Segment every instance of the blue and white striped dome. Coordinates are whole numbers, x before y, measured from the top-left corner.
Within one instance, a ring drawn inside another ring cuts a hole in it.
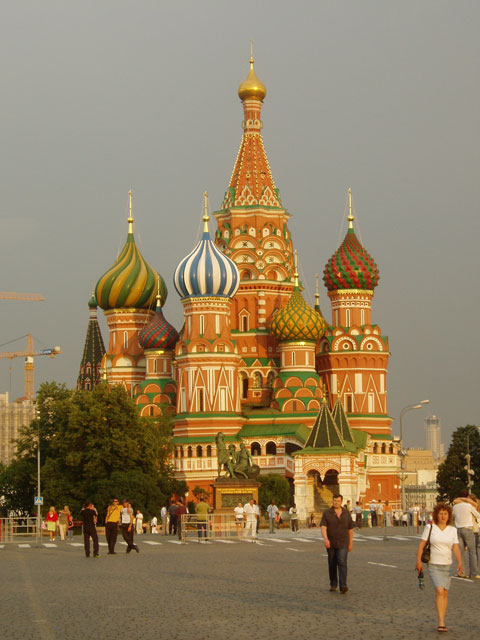
[[[213,296],[233,298],[239,287],[239,272],[234,262],[220,251],[211,240],[208,228],[208,214],[204,214],[204,230],[201,239],[189,255],[180,262],[175,271],[174,278],[174,285],[181,298],[207,296]]]

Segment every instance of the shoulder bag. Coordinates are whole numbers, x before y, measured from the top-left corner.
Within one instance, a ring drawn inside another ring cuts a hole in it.
[[[433,524],[431,524],[427,542],[423,550],[421,557],[421,561],[424,563],[429,563],[431,554],[430,537],[432,532]]]

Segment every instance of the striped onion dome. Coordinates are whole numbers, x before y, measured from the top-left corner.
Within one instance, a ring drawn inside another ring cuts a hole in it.
[[[324,333],[326,328],[326,323],[322,315],[308,305],[302,295],[298,286],[296,286],[287,304],[275,312],[270,322],[269,331],[279,341],[302,341],[317,342]]]
[[[168,323],[163,314],[160,302],[157,296],[157,308],[154,316],[151,320],[139,334],[139,343],[143,349],[172,349],[178,340],[179,336],[174,327]]]
[[[207,207],[205,203],[205,213],[203,217],[204,227],[202,237],[193,250],[180,262],[175,271],[174,278],[174,285],[181,298],[212,296],[232,298],[238,289],[240,279],[238,269],[234,262],[220,251],[211,240],[208,228],[208,219]]]
[[[379,270],[374,260],[358,240],[353,229],[349,229],[343,242],[328,262],[324,270],[324,275],[323,279],[328,291],[332,291],[346,289],[355,289],[372,290],[377,286],[379,279]]]
[[[95,296],[100,307],[105,310],[120,308],[152,308],[155,302],[157,280],[160,281],[161,306],[165,303],[168,292],[164,281],[144,259],[140,253],[135,243],[133,233],[133,220],[131,208],[131,192],[129,192],[130,200],[130,214],[128,219],[129,229],[126,243],[115,263],[98,281],[95,291]]]

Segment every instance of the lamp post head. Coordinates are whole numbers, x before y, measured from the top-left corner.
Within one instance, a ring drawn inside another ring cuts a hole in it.
[[[411,408],[414,409],[420,409],[422,408],[422,404],[418,404],[416,405],[415,405]]]
[[[420,401],[420,403],[418,404],[423,405],[428,404],[431,402],[427,399],[425,400]]]

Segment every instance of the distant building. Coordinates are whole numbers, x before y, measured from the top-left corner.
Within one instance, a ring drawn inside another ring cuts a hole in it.
[[[425,418],[424,423],[426,442],[426,449],[432,451],[434,460],[437,461],[444,457],[444,448],[441,442],[441,429],[440,420],[436,415],[432,415]]]
[[[6,392],[0,395],[0,463],[9,464],[13,459],[15,452],[15,440],[20,436],[20,430],[22,426],[28,426],[35,417],[35,404],[31,401],[21,398],[12,403],[9,402],[9,394]]]
[[[406,473],[405,484],[405,488],[406,502],[408,506],[416,504],[421,505],[425,505],[428,510],[432,510],[437,500],[438,490],[436,479],[437,474],[438,462],[434,458],[433,451],[419,448],[409,448],[405,460],[405,469]]]

